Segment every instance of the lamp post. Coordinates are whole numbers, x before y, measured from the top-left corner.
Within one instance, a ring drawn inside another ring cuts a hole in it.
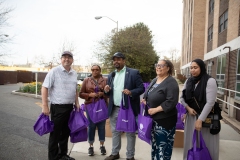
[[[118,31],[118,21],[114,21],[114,20],[106,16],[96,16],[95,19],[98,20],[104,17],[108,18],[109,19],[117,24],[117,33]]]

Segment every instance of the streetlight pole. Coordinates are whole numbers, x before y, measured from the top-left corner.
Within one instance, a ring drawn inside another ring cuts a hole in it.
[[[118,32],[118,21],[114,21],[114,20],[106,16],[96,16],[95,19],[98,20],[104,17],[108,18],[109,19],[117,24],[117,34]]]

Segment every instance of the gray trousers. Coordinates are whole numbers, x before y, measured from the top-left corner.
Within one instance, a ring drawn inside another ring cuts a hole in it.
[[[119,109],[118,107],[114,107],[112,113],[110,117],[110,122],[112,134],[112,155],[117,155],[119,152],[121,148],[121,131],[116,131],[116,125]],[[135,153],[136,134],[137,133],[130,133],[126,132],[127,141],[127,145],[126,150],[127,150],[126,154],[127,158],[131,158],[134,157]]]
[[[196,116],[189,115],[188,113],[187,113],[185,121],[184,132],[184,146],[183,159],[186,160],[187,160],[187,156],[188,150],[192,148],[192,141],[193,133],[195,128]],[[211,156],[212,160],[219,160],[219,134],[214,135],[210,134],[210,132],[209,128],[204,128],[204,126],[201,130],[203,138]]]

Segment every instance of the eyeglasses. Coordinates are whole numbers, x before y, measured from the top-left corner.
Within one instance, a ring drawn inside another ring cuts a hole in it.
[[[99,69],[91,69],[92,73],[94,71],[99,71]]]
[[[155,68],[165,68],[163,67],[168,65],[164,64],[155,64]]]

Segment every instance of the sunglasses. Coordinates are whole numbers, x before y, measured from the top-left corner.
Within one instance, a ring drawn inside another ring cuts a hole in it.
[[[99,71],[99,69],[91,69],[92,73],[94,71]]]
[[[165,68],[163,67],[168,65],[164,64],[155,64],[155,68]]]

